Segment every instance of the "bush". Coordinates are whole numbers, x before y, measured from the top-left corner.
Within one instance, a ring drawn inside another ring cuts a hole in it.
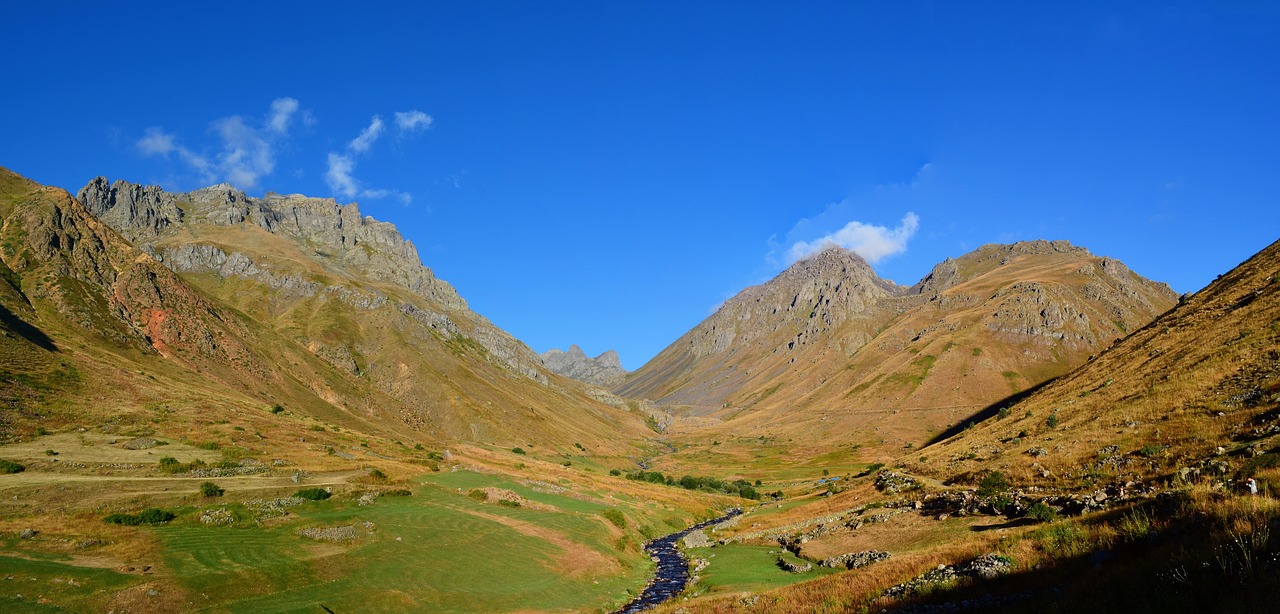
[[[225,492],[225,490],[213,482],[207,481],[201,484],[199,488],[201,495],[205,497],[213,497],[222,496]]]
[[[1058,425],[1059,421],[1057,412],[1055,410],[1046,420],[1046,426],[1051,429],[1056,427]]]
[[[284,408],[280,404],[275,404],[268,410],[273,414],[279,414],[284,412]]]
[[[601,515],[610,522],[620,529],[625,529],[627,525],[626,517],[617,509],[610,508],[601,511]]]
[[[1157,455],[1164,451],[1166,447],[1161,445],[1149,444],[1141,448],[1136,452],[1141,456],[1149,458]]]
[[[519,447],[513,447],[511,450],[513,453],[521,455],[526,455],[526,451]]]
[[[25,466],[13,461],[4,459],[0,459],[0,474],[8,474],[19,473],[25,470]]]
[[[59,454],[58,452],[52,449],[47,449],[44,453],[48,456],[55,456]]]
[[[478,501],[484,502],[488,500],[488,496],[486,492],[480,489],[472,489],[466,494],[471,498]]]
[[[507,507],[512,508],[519,508],[521,504],[517,501],[509,500],[502,499],[497,502],[499,506]]]
[[[1051,522],[1057,519],[1058,513],[1056,509],[1041,501],[1037,501],[1030,507],[1026,513],[1026,517],[1042,522]]]
[[[329,498],[333,495],[328,491],[322,488],[316,487],[312,487],[299,490],[293,495],[295,496],[314,501],[324,500]]]
[[[160,524],[168,522],[176,518],[176,514],[168,511],[155,508],[151,508],[136,514],[114,513],[109,515],[104,518],[105,522],[130,526],[136,526],[146,524]]]
[[[622,475],[622,471],[620,469],[614,468],[609,471],[609,475],[614,476],[620,476]]]
[[[400,497],[411,496],[412,492],[408,489],[394,489],[386,490],[381,493],[381,496],[386,497]]]
[[[379,482],[384,482],[388,480],[388,476],[383,472],[376,468],[370,470],[367,476],[371,480]]]
[[[1002,494],[1011,486],[1008,480],[1000,471],[993,471],[981,479],[977,493],[979,497],[986,498]]]

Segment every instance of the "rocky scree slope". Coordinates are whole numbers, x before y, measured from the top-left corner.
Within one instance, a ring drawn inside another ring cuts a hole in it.
[[[449,284],[435,277],[393,225],[362,216],[356,204],[340,205],[333,200],[271,193],[258,199],[224,184],[184,193],[98,177],[79,191],[80,200],[95,214],[164,265],[263,324],[296,341],[314,355],[399,401],[409,412],[405,418],[433,436],[499,443],[545,441],[564,445],[592,440],[612,448],[628,434],[642,435],[644,425],[635,417],[590,399],[577,384],[551,375],[535,352],[473,311]]]
[[[578,345],[570,345],[567,352],[554,348],[542,354],[541,358],[548,369],[554,372],[579,381],[603,387],[609,387],[620,383],[627,373],[621,364],[617,351],[609,350],[594,358],[588,357]]]
[[[811,441],[858,434],[864,446],[918,445],[984,407],[1071,369],[1172,306],[1177,296],[1165,285],[1144,279],[1113,259],[1097,256],[1064,241],[1037,241],[987,246],[938,265],[910,289],[882,279],[857,255],[836,247],[799,262],[765,284],[746,289],[615,388],[622,396],[652,399],[676,411],[713,418],[709,430],[742,435],[782,434]]]

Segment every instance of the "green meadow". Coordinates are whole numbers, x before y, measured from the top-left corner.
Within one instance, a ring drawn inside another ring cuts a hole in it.
[[[167,585],[160,589],[182,593],[182,609],[239,612],[293,612],[297,611],[372,612],[428,611],[457,612],[533,610],[607,611],[622,605],[646,584],[653,565],[639,547],[647,534],[662,534],[693,520],[684,513],[653,504],[627,504],[591,491],[562,491],[555,484],[526,485],[502,476],[459,471],[425,476],[414,485],[412,496],[384,496],[363,507],[350,495],[289,507],[290,517],[256,522],[242,503],[223,504],[239,518],[233,525],[209,526],[198,521],[200,508],[179,508],[179,518],[169,524],[140,529],[154,536]],[[157,579],[72,563],[68,557],[52,554],[40,560],[9,545],[0,552],[0,566],[16,580],[0,581],[0,605],[7,611],[92,611],[102,609],[104,595]],[[474,490],[486,488],[509,490],[525,500],[518,507],[479,499]],[[322,541],[300,536],[298,530],[344,528],[354,539]],[[600,514],[616,505],[627,520],[624,531]]]

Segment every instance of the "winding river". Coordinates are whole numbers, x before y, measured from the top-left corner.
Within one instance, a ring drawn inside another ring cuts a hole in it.
[[[742,513],[741,509],[736,508],[730,510],[724,515],[692,526],[675,533],[650,541],[645,545],[645,549],[657,563],[655,576],[640,595],[618,611],[618,614],[633,614],[655,606],[674,597],[685,588],[689,580],[688,561],[675,545],[689,533],[732,518]]]

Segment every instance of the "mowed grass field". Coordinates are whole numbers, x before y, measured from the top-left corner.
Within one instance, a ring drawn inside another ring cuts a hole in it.
[[[40,536],[30,541],[7,535],[0,548],[0,608],[4,611],[103,611],[121,603],[121,593],[134,593],[127,603],[129,611],[198,610],[241,612],[319,612],[322,605],[335,612],[611,611],[629,600],[647,581],[653,565],[638,547],[647,534],[665,533],[691,520],[681,511],[654,503],[629,504],[585,489],[559,492],[557,486],[462,470],[426,475],[411,484],[412,496],[384,496],[363,507],[350,495],[289,507],[290,517],[256,522],[240,502],[171,509],[180,517],[166,525],[136,529],[155,551],[156,568],[145,574],[98,565],[68,546],[63,553],[36,550]],[[353,527],[355,539],[319,542],[298,534],[299,529]],[[469,493],[477,489],[500,489],[524,498],[519,508],[480,500]],[[232,510],[240,519],[228,526],[207,526],[198,520],[201,509],[222,507]],[[628,520],[625,532],[599,513],[615,505]]]

